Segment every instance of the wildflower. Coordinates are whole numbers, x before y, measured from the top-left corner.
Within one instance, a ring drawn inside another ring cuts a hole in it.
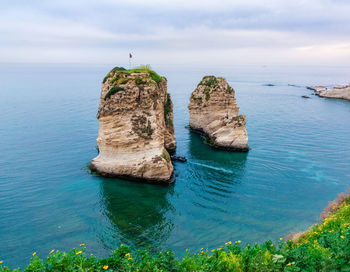
[[[199,252],[203,254],[204,252],[205,251],[201,251]]]
[[[82,251],[78,251],[77,253],[76,251],[76,255],[78,255],[82,253]]]
[[[282,236],[280,239],[281,240],[283,240]]]
[[[128,260],[132,260],[132,258],[128,258]]]
[[[50,251],[49,254],[52,254],[55,250],[54,249]]]
[[[292,263],[288,263],[287,266],[293,265],[292,264]]]
[[[104,265],[103,268],[105,270],[107,270],[109,266],[108,265]]]
[[[35,252],[31,255],[35,256],[37,253]]]
[[[186,253],[188,250],[189,249],[186,249]]]
[[[220,248],[216,249],[218,250],[222,250],[221,246]]]
[[[201,251],[203,251],[203,248],[201,248]]]
[[[344,236],[342,235],[341,234],[340,238],[344,239]]]
[[[231,245],[233,243],[230,241],[227,243]]]
[[[125,254],[125,256],[127,257],[131,254],[129,253]]]
[[[79,245],[81,246],[85,246],[85,244],[83,243],[81,244]]]
[[[4,261],[0,261],[0,264],[4,263],[2,262]]]
[[[125,245],[122,244],[119,246],[123,247]]]
[[[215,250],[216,249],[212,249],[211,252],[214,252]]]
[[[238,240],[238,243],[241,243],[241,240]]]

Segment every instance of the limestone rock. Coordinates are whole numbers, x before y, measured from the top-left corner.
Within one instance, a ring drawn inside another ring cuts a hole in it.
[[[341,99],[350,100],[350,85],[345,85],[347,86],[343,86],[335,87],[332,89],[320,91],[318,95],[321,97],[332,98],[337,98]]]
[[[110,71],[103,81],[99,107],[97,117],[99,121],[99,134],[97,140],[99,155],[91,161],[90,169],[102,175],[119,177],[127,179],[144,181],[152,183],[168,183],[173,173],[173,167],[168,152],[175,152],[176,142],[174,134],[171,96],[167,92],[167,80],[148,68],[139,68],[131,70],[117,67]]]
[[[246,120],[245,115],[238,115],[239,109],[236,103],[235,94],[233,89],[224,78],[212,76],[205,76],[192,93],[188,107],[190,114],[190,128],[195,131],[203,132],[209,139],[211,144],[215,147],[220,149],[236,151],[248,151],[248,137],[246,129]]]

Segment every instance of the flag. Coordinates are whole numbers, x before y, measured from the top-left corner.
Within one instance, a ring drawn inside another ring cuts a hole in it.
[[[132,58],[132,54],[130,52],[129,54],[129,58],[131,59]]]

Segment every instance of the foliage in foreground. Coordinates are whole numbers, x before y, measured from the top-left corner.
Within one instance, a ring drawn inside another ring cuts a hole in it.
[[[155,256],[151,256],[147,251],[141,251],[131,252],[130,248],[123,245],[112,253],[110,257],[103,259],[98,259],[93,256],[86,256],[84,244],[78,249],[74,249],[67,253],[53,250],[46,259],[42,260],[34,254],[29,264],[24,270],[29,272],[56,271],[182,271],[283,271],[350,271],[350,198],[346,197],[339,201],[336,208],[333,207],[328,217],[324,219],[322,223],[316,225],[306,232],[296,241],[280,241],[276,247],[270,240],[262,244],[241,246],[240,241],[226,243],[224,247],[212,250],[202,249],[199,253],[193,254],[189,253],[181,260],[177,259],[172,251],[162,252]],[[0,272],[21,271],[20,269],[13,270],[0,265]]]

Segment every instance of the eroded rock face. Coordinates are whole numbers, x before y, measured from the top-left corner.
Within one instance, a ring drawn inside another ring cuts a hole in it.
[[[223,78],[212,76],[205,76],[192,93],[188,107],[190,114],[190,128],[195,131],[203,132],[207,135],[212,145],[217,148],[222,149],[236,151],[248,151],[248,137],[246,129],[246,120],[245,115],[238,115],[239,109],[236,103],[235,93],[232,87],[228,85],[227,81]]]
[[[176,142],[174,134],[171,96],[167,92],[167,82],[165,78],[159,76],[155,73],[146,69],[127,70],[116,67],[106,76],[102,84],[102,89],[97,117],[100,125],[97,141],[99,149],[99,155],[91,161],[90,168],[102,175],[118,177],[155,183],[168,183],[173,173],[173,167],[168,152],[175,152]]]

